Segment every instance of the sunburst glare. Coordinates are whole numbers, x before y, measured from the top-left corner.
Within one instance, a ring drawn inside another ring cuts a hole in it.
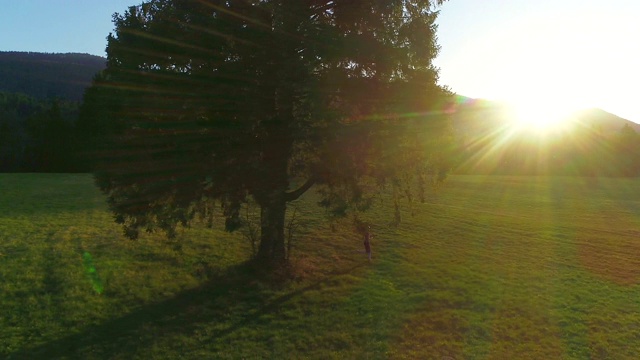
[[[526,98],[510,101],[509,104],[511,111],[510,117],[513,124],[517,129],[529,131],[538,135],[545,135],[560,132],[566,128],[570,115],[577,110],[577,106],[567,103],[563,101],[541,100],[535,98],[527,97]]]

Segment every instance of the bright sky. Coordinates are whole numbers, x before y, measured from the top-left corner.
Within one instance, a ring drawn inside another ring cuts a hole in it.
[[[439,40],[442,50],[436,64],[441,70],[441,82],[459,94],[472,97],[511,101],[534,112],[537,103],[544,103],[546,107],[558,112],[585,107],[598,107],[630,120],[640,122],[640,106],[637,106],[640,80],[640,20],[640,0],[450,0],[441,7],[439,22]],[[74,52],[87,53],[104,56],[107,35],[113,28],[111,20],[113,12],[123,12],[129,5],[138,4],[141,0],[0,0],[0,51]]]
[[[440,83],[448,86],[456,93],[471,97],[510,101],[533,114],[562,113],[588,107],[598,107],[622,117],[640,123],[640,39],[640,0],[450,0],[441,7],[438,34],[441,51],[436,63],[440,70]],[[546,108],[541,110],[538,104],[544,104]]]
[[[116,12],[122,13],[131,5],[139,4],[142,0],[0,0],[0,51],[23,51],[61,53],[71,52],[84,53],[105,56],[106,36],[113,30],[112,15]]]

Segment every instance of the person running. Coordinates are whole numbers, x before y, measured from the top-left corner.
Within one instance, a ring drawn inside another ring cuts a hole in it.
[[[372,257],[371,246],[370,241],[373,236],[372,235],[370,230],[370,226],[366,226],[364,233],[364,243],[365,251],[368,256],[369,261],[371,261]]]

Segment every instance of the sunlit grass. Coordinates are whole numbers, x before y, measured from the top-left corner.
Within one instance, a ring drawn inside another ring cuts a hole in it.
[[[199,228],[185,230],[174,243],[148,234],[135,243],[124,239],[88,175],[0,175],[0,283],[0,357],[23,358],[143,359],[152,358],[316,358],[527,359],[640,358],[640,244],[640,181],[629,179],[608,179],[452,176],[444,190],[429,197],[427,204],[414,204],[405,211],[400,228],[388,226],[394,214],[383,202],[363,216],[374,224],[373,264],[361,253],[362,242],[348,221],[329,224],[320,214],[311,193],[294,205],[301,223],[293,254],[297,278],[284,284],[271,283],[240,264],[250,255],[250,245],[241,235]],[[96,275],[89,272],[84,254],[89,252]],[[102,284],[102,292],[95,291],[96,276]]]

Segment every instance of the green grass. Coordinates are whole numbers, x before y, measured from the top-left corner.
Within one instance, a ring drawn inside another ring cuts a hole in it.
[[[19,359],[175,359],[309,358],[314,359],[444,359],[639,359],[640,351],[640,180],[610,179],[453,176],[441,192],[431,195],[426,204],[414,204],[405,211],[400,228],[388,226],[394,215],[384,202],[365,215],[374,225],[374,261],[370,265],[361,251],[362,242],[348,221],[331,224],[323,219],[310,194],[295,204],[301,224],[293,253],[296,278],[284,284],[270,283],[243,266],[252,248],[241,235],[196,227],[183,231],[176,241],[167,241],[160,235],[146,235],[136,241],[125,240],[88,175],[1,174],[0,183],[0,358]]]

